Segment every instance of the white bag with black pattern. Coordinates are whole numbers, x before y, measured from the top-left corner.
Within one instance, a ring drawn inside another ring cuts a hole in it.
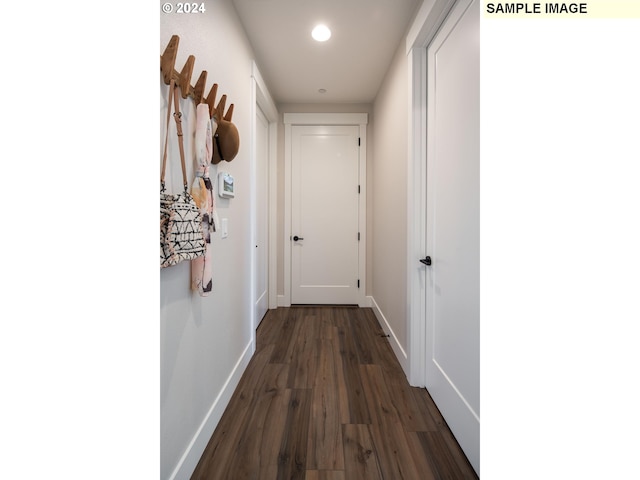
[[[170,86],[167,117],[167,130],[164,149],[161,178],[160,207],[160,264],[162,268],[172,266],[186,260],[192,260],[205,254],[205,241],[202,229],[202,220],[200,212],[196,204],[188,190],[180,111],[178,95],[174,92],[175,84],[172,79]],[[166,167],[168,135],[172,96],[174,100],[174,117],[176,121],[180,150],[184,188],[183,192],[176,194],[166,193],[164,180]]]

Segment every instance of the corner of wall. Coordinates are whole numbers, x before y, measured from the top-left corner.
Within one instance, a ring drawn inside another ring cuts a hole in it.
[[[371,303],[371,307],[383,330],[383,331],[389,335],[389,341],[393,351],[407,377],[409,376],[409,370],[408,357],[390,323],[382,312],[380,308],[373,297],[368,297]]]

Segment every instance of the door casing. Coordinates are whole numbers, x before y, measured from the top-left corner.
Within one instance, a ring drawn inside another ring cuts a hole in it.
[[[268,221],[269,249],[268,256],[269,284],[269,309],[277,308],[277,241],[276,230],[277,214],[276,210],[277,200],[277,133],[278,111],[255,62],[252,66],[250,116],[251,120],[250,129],[251,186],[250,193],[251,215],[251,231],[252,239],[250,255],[251,261],[251,326],[253,351],[255,351],[256,337],[256,329],[260,320],[256,316],[255,304],[256,300],[257,264],[254,252],[257,233],[256,203],[257,161],[257,108],[261,110],[269,123],[268,127],[269,147],[268,157],[269,195],[269,216]]]
[[[357,296],[358,305],[362,307],[368,306],[365,295],[366,287],[366,147],[367,143],[366,130],[369,115],[365,113],[284,113],[285,139],[285,165],[284,178],[285,182],[284,197],[284,253],[283,257],[284,271],[284,295],[278,299],[278,306],[291,307],[291,244],[289,240],[292,234],[291,202],[292,198],[292,127],[296,125],[324,126],[343,125],[354,125],[359,127],[360,136],[359,183],[360,187],[359,204],[359,222],[360,242],[358,256],[360,286]]]
[[[255,323],[256,329],[269,308],[269,235],[269,215],[270,209],[269,190],[269,122],[260,105],[256,104],[256,146],[256,162],[255,197],[254,206],[256,210],[255,227],[255,249],[253,250],[254,260],[256,264],[256,274],[254,280],[254,295]]]

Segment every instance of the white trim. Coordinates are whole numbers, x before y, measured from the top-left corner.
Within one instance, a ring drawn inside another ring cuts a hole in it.
[[[409,109],[410,115],[408,172],[407,197],[408,226],[407,239],[407,270],[408,274],[407,305],[409,350],[410,354],[407,375],[410,385],[418,387],[425,387],[426,353],[426,333],[425,286],[426,276],[424,266],[418,260],[425,255],[425,229],[426,221],[424,213],[426,190],[426,108],[419,108],[426,103],[426,83],[421,83],[421,79],[426,77],[426,49],[416,48],[411,51],[408,61],[410,71],[409,82],[410,100]]]
[[[406,40],[408,58],[409,98],[409,143],[408,176],[410,180],[407,190],[407,219],[408,223],[407,236],[407,311],[409,343],[408,364],[408,381],[413,386],[424,387],[426,383],[426,321],[425,276],[424,267],[418,261],[426,255],[426,221],[424,213],[426,194],[426,150],[427,57],[426,49],[454,4],[456,0],[425,0],[409,30]]]
[[[269,144],[270,148],[269,157],[269,173],[270,177],[269,186],[269,245],[270,249],[269,254],[269,309],[277,308],[277,297],[278,265],[277,252],[278,248],[277,223],[277,188],[278,183],[277,162],[277,141],[278,119],[277,112],[275,117],[269,117]]]
[[[272,98],[256,64],[252,61],[252,75],[257,87],[257,101],[269,121],[277,121],[278,117],[278,113],[277,108]]]
[[[252,76],[257,86],[256,101],[262,110],[269,122],[269,229],[269,308],[273,309],[277,307],[277,200],[277,143],[278,113],[276,105],[272,98],[256,64],[252,61]]]
[[[291,204],[291,199],[292,195],[291,188],[291,181],[292,175],[291,170],[292,166],[291,149],[292,136],[291,135],[291,124],[286,122],[287,114],[284,114],[285,136],[284,143],[285,147],[284,178],[284,229],[283,238],[284,242],[283,261],[283,266],[284,278],[283,282],[284,294],[282,299],[283,303],[278,306],[290,307],[291,305]]]
[[[251,214],[251,237],[255,240],[257,219],[255,210],[256,172],[257,153],[256,148],[257,124],[256,116],[258,108],[263,112],[268,122],[269,148],[268,170],[269,180],[269,216],[268,223],[269,237],[268,266],[269,270],[268,301],[269,308],[277,308],[277,214],[276,210],[277,200],[277,133],[278,111],[256,64],[252,61],[251,86],[250,117],[251,121],[250,126],[251,190],[250,194]],[[251,272],[251,314],[252,336],[255,344],[255,331],[259,320],[255,314],[255,283],[257,277],[254,250],[255,241],[250,244]]]
[[[368,113],[284,113],[284,124],[295,125],[366,125],[368,122]]]
[[[402,347],[395,333],[373,297],[367,297],[371,303],[371,307],[384,332],[389,335],[389,339],[391,347],[403,370],[403,371],[407,372],[408,358],[407,354]]]
[[[169,476],[169,480],[189,480],[192,475],[232,396],[239,383],[242,376],[250,361],[255,349],[255,344],[252,340],[246,347],[220,392],[214,401],[203,421],[188,446],[171,475]]]
[[[286,296],[284,295],[278,295],[277,298],[277,307],[286,307],[291,306],[286,304]]]
[[[285,138],[284,207],[284,256],[283,260],[284,272],[284,295],[278,299],[278,306],[291,307],[291,301],[291,231],[291,213],[292,181],[291,174],[292,162],[291,153],[292,125],[352,125],[359,126],[359,134],[361,142],[359,153],[359,182],[360,186],[359,209],[359,226],[360,236],[358,270],[360,285],[358,293],[358,305],[363,308],[369,305],[365,294],[366,290],[366,246],[367,242],[366,213],[367,184],[366,180],[367,154],[366,146],[367,142],[366,132],[368,121],[368,113],[284,113]]]
[[[430,42],[448,14],[456,0],[425,0],[417,13],[406,37],[406,52],[408,56],[412,48],[426,48]]]
[[[371,296],[365,296],[365,304],[363,307],[362,305],[359,307],[364,308],[372,308],[374,303],[373,297]]]
[[[360,119],[359,128],[360,143],[359,160],[359,183],[360,187],[359,204],[359,226],[360,238],[358,250],[359,254],[359,271],[360,287],[358,291],[358,304],[361,308],[367,306],[368,302],[365,295],[366,289],[366,260],[367,230],[366,219],[367,205],[366,201],[367,195],[367,191],[366,187],[367,183],[366,175],[367,167],[367,146],[366,124],[367,122],[366,113],[364,117]]]

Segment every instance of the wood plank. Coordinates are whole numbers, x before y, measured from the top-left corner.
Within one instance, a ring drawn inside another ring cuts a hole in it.
[[[405,431],[398,415],[393,396],[389,390],[383,376],[382,368],[377,365],[361,365],[362,381],[371,414],[371,422],[370,431],[376,449],[381,470],[384,478],[391,478],[395,480],[421,478],[410,451]]]
[[[337,341],[337,328],[335,316],[336,309],[326,308],[321,308],[323,309],[318,309],[317,316],[320,320],[320,338],[324,340],[333,340]]]
[[[285,395],[289,366],[285,364],[267,364],[258,382],[255,391],[256,400],[252,408],[241,439],[237,442],[234,454],[229,464],[228,471],[233,473],[233,479],[254,479],[262,464],[268,465],[270,460],[277,463],[277,453],[265,450],[266,459],[261,457],[263,440],[272,443],[274,438],[282,438],[282,428],[284,424],[281,419],[281,425],[267,424],[267,417],[270,412],[272,403],[276,403],[276,407],[282,405],[282,399],[289,401],[289,395]]]
[[[351,423],[351,419],[349,399],[349,395],[348,393],[352,385],[348,385],[345,378],[343,361],[344,359],[341,349],[339,340],[338,327],[333,327],[335,336],[332,341],[333,343],[333,362],[336,367],[335,372],[335,383],[339,414],[340,414],[340,424],[346,424]]]
[[[420,442],[423,451],[434,473],[437,480],[477,480],[478,477],[466,458],[459,458],[459,452],[452,452],[447,442],[443,437],[442,432],[417,432],[416,434]]]
[[[274,344],[280,339],[283,322],[284,324],[285,309],[276,309],[268,311],[261,323],[256,331],[256,350],[259,350],[267,345]]]
[[[278,333],[278,337],[275,343],[275,348],[271,359],[271,363],[291,363],[292,358],[295,347],[295,342],[298,337],[301,325],[299,321],[299,309],[283,309],[284,311]]]
[[[318,470],[307,470],[305,480],[347,480],[347,478],[344,471]]]
[[[269,465],[265,467],[262,467],[258,473],[257,480],[273,480],[277,478],[278,470],[278,465]]]
[[[442,477],[436,472],[431,461],[430,463],[428,456],[425,453],[422,443],[417,432],[407,432],[407,442],[417,469],[421,474],[421,480],[438,480]]]
[[[319,360],[313,386],[313,395],[309,435],[307,463],[307,470],[344,470],[344,458],[340,409],[336,372],[340,367],[334,361],[334,343],[329,340],[319,340],[321,346],[319,354]]]
[[[442,428],[446,428],[446,425],[442,416],[426,389],[422,388],[412,387],[412,391],[416,405],[419,410],[424,423],[423,428],[415,430],[418,431],[437,431]]]
[[[308,443],[309,422],[311,411],[311,390],[307,389],[296,389],[291,391],[291,395],[289,407],[279,453],[277,479],[289,480],[304,479],[306,470],[307,443]]]
[[[349,319],[350,312],[346,309],[343,310],[338,310],[336,314],[336,324],[338,328],[338,338],[344,379],[345,383],[348,387],[346,391],[349,407],[347,411],[343,412],[342,424],[367,424],[371,423],[370,415],[364,394],[359,366],[359,360],[355,340]]]
[[[454,436],[435,403],[426,389],[414,389],[414,395],[421,410],[423,410],[425,418],[430,417],[427,431],[439,432],[450,453],[457,463],[463,470],[469,467],[473,470],[469,463],[467,458]]]
[[[388,387],[389,391],[393,392],[394,403],[398,416],[406,431],[425,431],[432,430],[433,422],[431,416],[420,407],[416,399],[414,388],[410,386],[405,378],[401,378],[396,375],[391,375],[385,372],[384,377]]]
[[[280,450],[289,409],[289,405],[291,401],[291,390],[287,389],[282,392],[282,395],[276,395],[272,400],[266,412],[264,424],[260,441],[261,446],[260,451],[260,470],[271,471],[269,467],[276,467],[276,473],[280,457]],[[275,478],[274,474],[271,478]]]
[[[357,309],[349,318],[351,329],[353,333],[359,364],[378,364],[380,363],[375,333],[371,331],[371,325],[365,316],[364,309]]]
[[[383,479],[378,460],[377,454],[371,438],[370,430],[368,425],[343,425],[343,436],[345,463],[345,476],[350,480],[381,480]]]
[[[313,387],[320,351],[320,324],[315,315],[309,315],[306,311],[304,317],[297,316],[298,328],[298,336],[295,338],[291,352],[291,362],[292,366],[288,383],[289,387],[293,389],[304,389]]]

